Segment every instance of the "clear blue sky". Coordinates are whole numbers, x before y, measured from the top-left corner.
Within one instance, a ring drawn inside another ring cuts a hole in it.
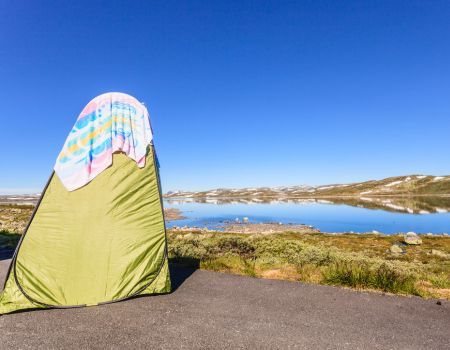
[[[129,93],[146,102],[150,112],[159,156],[164,190],[350,182],[411,173],[450,174],[450,1],[194,1],[0,1],[0,100],[1,104],[0,173],[0,192],[38,190],[44,185],[67,135],[82,108],[90,99],[103,92],[118,91]]]

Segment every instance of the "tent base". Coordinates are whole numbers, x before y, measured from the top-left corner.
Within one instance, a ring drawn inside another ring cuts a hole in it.
[[[65,307],[64,305],[54,306],[48,306],[32,302],[22,293],[14,278],[14,274],[10,273],[3,292],[0,295],[0,315],[11,313],[16,311],[29,309],[62,308],[76,308],[74,307]],[[144,295],[161,294],[171,293],[171,284],[167,257],[158,275],[150,284],[149,286],[140,293],[134,296]],[[125,298],[118,300],[113,300],[89,306],[102,305],[112,303],[117,301],[129,299],[130,298]]]

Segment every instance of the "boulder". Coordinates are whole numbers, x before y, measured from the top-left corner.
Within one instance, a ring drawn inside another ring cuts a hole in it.
[[[422,240],[416,233],[412,232],[408,232],[404,237],[403,241],[407,244],[410,245],[418,245],[422,244]]]
[[[389,252],[393,254],[400,254],[404,253],[404,250],[399,245],[395,244],[394,244],[389,248]]]

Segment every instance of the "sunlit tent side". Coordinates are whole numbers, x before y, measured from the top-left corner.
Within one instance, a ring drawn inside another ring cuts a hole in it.
[[[58,158],[53,172],[13,257],[0,301],[0,314],[31,308],[54,308],[87,306],[118,301],[139,295],[170,292],[170,281],[167,256],[167,244],[158,169],[147,108],[133,97],[120,93],[107,93],[94,98],[83,110],[70,133]]]

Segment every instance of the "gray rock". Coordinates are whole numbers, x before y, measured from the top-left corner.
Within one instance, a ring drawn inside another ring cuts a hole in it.
[[[408,232],[404,237],[403,241],[407,244],[410,245],[418,245],[422,244],[422,240],[416,233],[412,232]]]
[[[404,250],[398,245],[396,244],[394,244],[389,248],[389,252],[393,254],[400,254],[404,253]]]

